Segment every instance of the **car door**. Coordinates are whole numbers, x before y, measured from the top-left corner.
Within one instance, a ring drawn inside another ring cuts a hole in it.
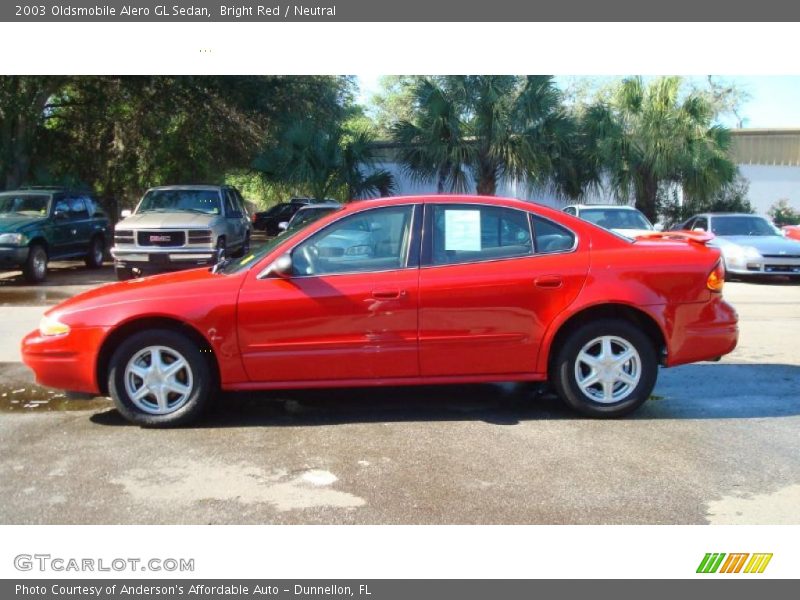
[[[244,238],[244,227],[242,223],[242,216],[241,211],[237,208],[235,198],[230,189],[225,188],[221,191],[223,200],[225,215],[226,243],[228,248],[239,248],[243,242]]]
[[[534,372],[540,344],[548,325],[577,295],[589,270],[587,254],[575,252],[577,241],[573,233],[549,220],[529,217],[528,211],[513,208],[472,204],[443,204],[426,204],[426,230],[431,232],[424,243],[419,288],[420,316],[420,376],[430,377],[528,374]]]
[[[76,233],[70,215],[70,206],[69,199],[63,196],[55,196],[53,202],[52,215],[50,219],[50,225],[51,233],[49,243],[48,254],[51,259],[70,255],[73,250],[73,239]]]
[[[75,255],[80,255],[85,254],[88,250],[89,242],[93,231],[91,217],[88,203],[86,198],[82,196],[76,195],[69,197],[69,219],[71,226],[71,230],[72,238],[70,246],[70,254]]]
[[[285,382],[414,377],[418,375],[417,320],[418,273],[418,232],[421,210],[413,204],[369,209],[345,216],[312,235],[292,249],[293,272],[289,277],[263,276],[248,279],[240,293],[238,309],[239,342],[245,368],[251,381]]]

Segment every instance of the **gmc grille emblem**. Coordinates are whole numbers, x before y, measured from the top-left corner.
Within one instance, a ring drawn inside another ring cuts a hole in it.
[[[149,241],[152,242],[167,242],[171,241],[171,237],[167,235],[150,235],[149,237]]]

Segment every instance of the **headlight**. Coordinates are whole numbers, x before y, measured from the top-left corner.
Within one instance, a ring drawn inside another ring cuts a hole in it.
[[[47,316],[43,316],[39,325],[39,331],[42,336],[56,336],[65,335],[70,332],[70,328],[67,324],[62,323],[56,318]]]
[[[5,233],[0,235],[0,244],[23,245],[25,238],[24,234],[18,233]]]
[[[743,250],[745,259],[750,260],[757,260],[762,258],[761,254],[756,248],[752,247],[744,247]]]

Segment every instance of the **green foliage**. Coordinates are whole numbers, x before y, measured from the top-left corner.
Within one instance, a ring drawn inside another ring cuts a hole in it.
[[[445,76],[410,81],[413,111],[410,119],[399,119],[392,127],[392,139],[400,146],[401,160],[412,178],[423,181],[436,181],[439,191],[466,191],[474,177],[478,194],[494,195],[499,182],[506,177],[526,182],[530,186],[550,186],[558,193],[572,197],[582,194],[585,183],[576,179],[584,174],[578,166],[576,151],[580,141],[575,121],[563,110],[561,95],[550,76]]]
[[[799,211],[789,204],[788,199],[781,199],[772,205],[768,211],[768,213],[776,226],[781,227],[787,225],[800,225],[800,211]]]
[[[346,118],[353,96],[353,78],[320,76],[307,77],[261,76],[85,76],[77,77],[0,77],[0,174],[6,187],[37,183],[84,183],[102,196],[116,198],[129,205],[149,186],[174,183],[221,183],[229,173],[245,170],[267,141],[272,139],[282,122],[302,119],[321,124],[339,123]],[[16,132],[27,131],[22,138]]]
[[[676,77],[662,77],[646,85],[641,77],[625,79],[617,87],[610,102],[599,102],[587,109],[581,117],[586,151],[583,161],[595,175],[604,174],[611,188],[620,199],[635,198],[636,206],[652,220],[656,219],[658,192],[671,184],[680,185],[689,204],[705,202],[734,179],[736,168],[730,158],[730,136],[728,130],[714,124],[715,108],[704,95],[692,92],[684,97],[681,93],[681,79]]]
[[[369,197],[389,195],[395,187],[391,174],[384,170],[376,168],[376,161],[373,151],[373,137],[368,131],[360,130],[352,131],[340,126],[324,126],[308,121],[287,123],[273,143],[253,161],[253,169],[260,172],[268,183],[291,185],[296,191],[318,199],[334,198],[346,201]]]

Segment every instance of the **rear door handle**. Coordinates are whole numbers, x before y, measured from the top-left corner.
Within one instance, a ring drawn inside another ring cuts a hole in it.
[[[406,295],[406,290],[392,289],[394,290],[373,290],[372,294],[373,298],[383,300],[398,299]]]
[[[562,287],[563,281],[561,277],[552,275],[547,275],[538,277],[534,280],[534,284],[539,288],[554,289]]]

